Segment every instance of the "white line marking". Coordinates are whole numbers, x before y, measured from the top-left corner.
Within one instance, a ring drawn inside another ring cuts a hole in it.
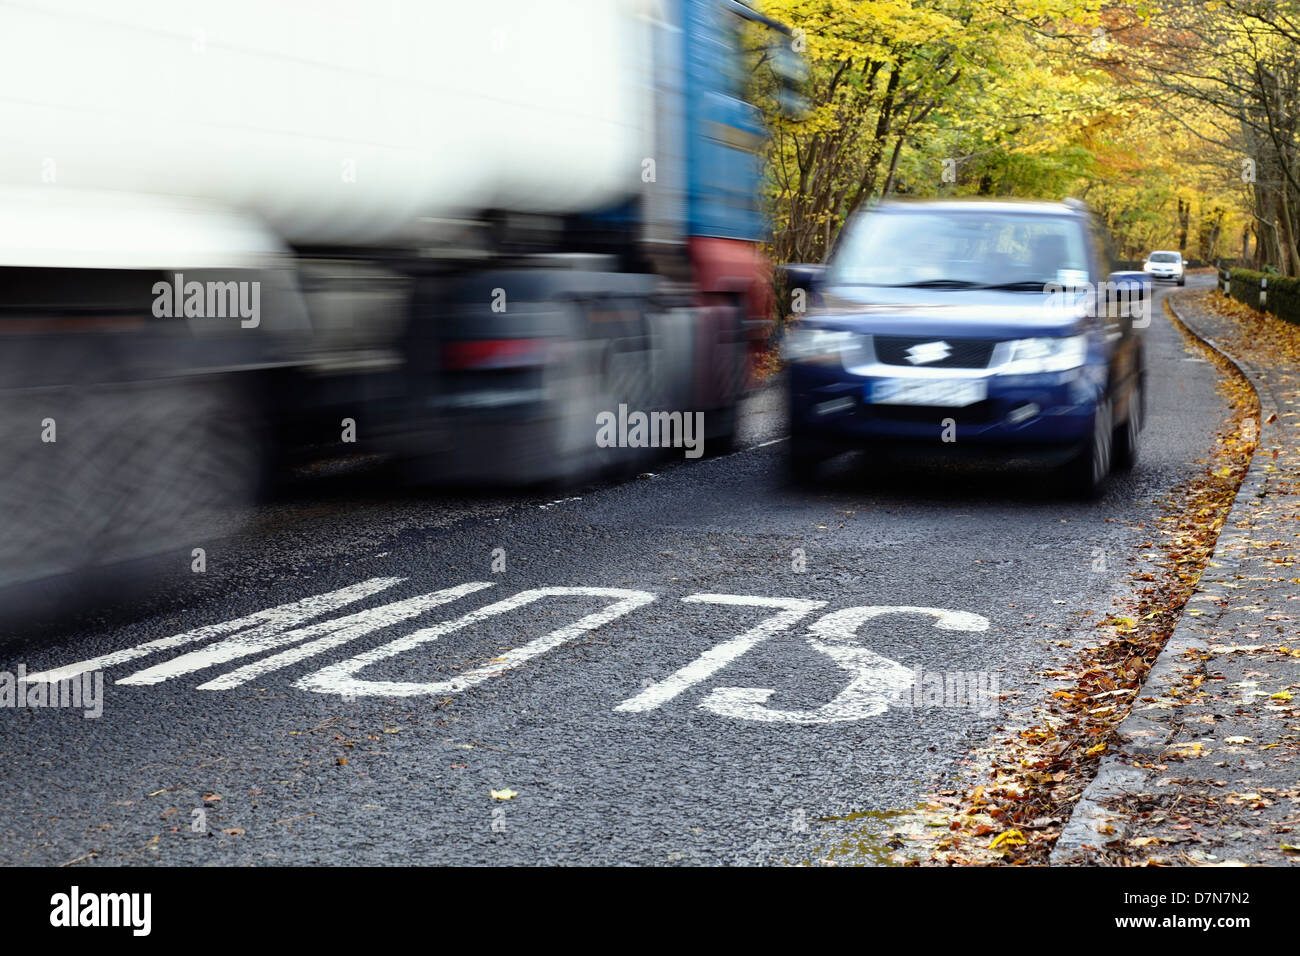
[[[937,629],[971,632],[984,632],[991,626],[987,618],[974,613],[929,607],[907,606],[862,606],[848,608],[825,615],[808,628],[813,635],[829,641],[856,642],[856,631],[867,621],[884,615],[897,614],[929,615],[936,618],[934,625]]]
[[[784,609],[741,634],[709,649],[691,663],[615,707],[615,712],[643,712],[655,709],[739,658],[762,641],[790,627],[810,612],[826,605],[826,601],[759,597],[722,594],[696,594],[682,598],[685,603],[711,603],[738,606],[775,607]]]
[[[326,667],[295,682],[294,687],[319,693],[350,694],[361,696],[408,696],[457,693],[518,666],[530,659],[653,601],[655,596],[648,592],[623,589],[578,587],[548,587],[524,591],[453,620],[422,629],[344,661]],[[585,596],[618,598],[616,602],[569,625],[551,632],[505,654],[499,661],[468,671],[449,680],[425,683],[363,680],[354,675],[366,667],[436,640],[442,636],[534,602],[552,596]]]
[[[88,671],[96,671],[158,652],[253,627],[245,636],[280,631],[357,601],[406,579],[398,577],[383,578],[377,577],[354,585],[265,610],[237,619],[203,627],[172,636],[151,641],[94,658],[30,675],[26,678],[28,682],[58,682]]]
[[[263,635],[252,638],[241,635],[139,672],[116,682],[131,685],[152,684],[277,647],[307,641],[299,646],[243,666],[198,686],[198,690],[230,690],[258,677],[418,615],[430,609],[492,586],[490,582],[470,582],[461,585],[278,634]],[[328,635],[313,641],[307,640],[318,635]]]
[[[578,501],[582,500],[580,496],[559,499],[545,504],[539,505],[539,510],[548,510],[559,505]]]
[[[911,686],[915,678],[913,670],[857,644],[857,632],[864,623],[882,615],[903,613],[929,615],[937,618],[933,626],[944,630],[983,631],[990,625],[987,619],[973,613],[912,606],[866,606],[849,608],[825,615],[810,626],[808,643],[853,675],[851,682],[832,700],[817,708],[804,712],[768,708],[765,703],[775,691],[767,688],[716,687],[702,702],[700,707],[721,716],[757,721],[820,724],[862,719],[884,713],[901,692]]]

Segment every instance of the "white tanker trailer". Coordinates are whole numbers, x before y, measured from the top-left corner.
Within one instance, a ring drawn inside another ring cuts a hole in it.
[[[727,444],[745,378],[747,346],[765,307],[759,184],[763,124],[735,78],[761,57],[779,89],[794,76],[782,29],[737,0],[386,0],[370,3],[39,0],[0,7],[0,499],[8,533],[0,538],[0,604],[10,587],[178,550],[229,529],[229,515],[293,449],[396,452],[421,479],[508,483],[568,480],[637,461],[641,452],[597,444],[597,415],[620,408],[704,413],[714,450]]]

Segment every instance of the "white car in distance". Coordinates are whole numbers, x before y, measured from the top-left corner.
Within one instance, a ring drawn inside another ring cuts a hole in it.
[[[1156,280],[1174,281],[1180,286],[1185,285],[1185,270],[1186,262],[1179,251],[1152,251],[1143,264],[1143,271]]]

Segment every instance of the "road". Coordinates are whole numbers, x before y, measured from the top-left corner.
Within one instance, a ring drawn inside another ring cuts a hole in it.
[[[399,494],[366,467],[330,469],[297,482],[282,501],[255,513],[250,530],[207,548],[205,572],[175,569],[155,582],[158,597],[0,644],[2,668],[103,670],[103,716],[90,719],[68,708],[0,709],[0,861],[10,864],[538,863],[763,864],[835,859],[877,863],[889,818],[955,778],[969,753],[1046,693],[1043,673],[1127,593],[1164,493],[1194,471],[1224,415],[1212,366],[1188,354],[1157,303],[1148,337],[1150,408],[1141,464],[1093,504],[1061,500],[1034,474],[962,471],[872,479],[852,457],[839,462],[811,492],[784,488],[778,396],[762,392],[746,409],[744,450],[726,457],[665,465],[657,474],[553,495],[473,496]],[[908,691],[917,669],[961,678],[1005,700],[949,694],[945,701]]]

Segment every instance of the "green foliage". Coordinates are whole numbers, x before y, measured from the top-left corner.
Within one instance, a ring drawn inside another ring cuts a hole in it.
[[[1300,278],[1285,278],[1243,268],[1232,268],[1230,272],[1229,295],[1256,310],[1271,313],[1289,322],[1300,324]],[[1267,282],[1265,301],[1261,306],[1261,282],[1265,278]]]
[[[1229,293],[1232,297],[1254,309],[1260,310],[1259,296],[1260,290],[1260,281],[1264,273],[1242,268],[1230,269],[1230,275]]]
[[[1175,109],[1140,78],[1156,28],[1177,0],[1118,5],[1088,0],[764,0],[763,11],[791,26],[810,70],[807,116],[794,121],[769,110],[768,198],[775,230],[770,254],[776,262],[819,261],[832,245],[846,218],[878,196],[1007,196],[1048,199],[1076,196],[1088,200],[1112,234],[1118,256],[1139,258],[1154,248],[1171,248],[1205,260],[1236,252],[1251,221],[1237,154],[1217,138],[1214,108],[1186,97]],[[1219,17],[1240,16],[1226,6]]]

